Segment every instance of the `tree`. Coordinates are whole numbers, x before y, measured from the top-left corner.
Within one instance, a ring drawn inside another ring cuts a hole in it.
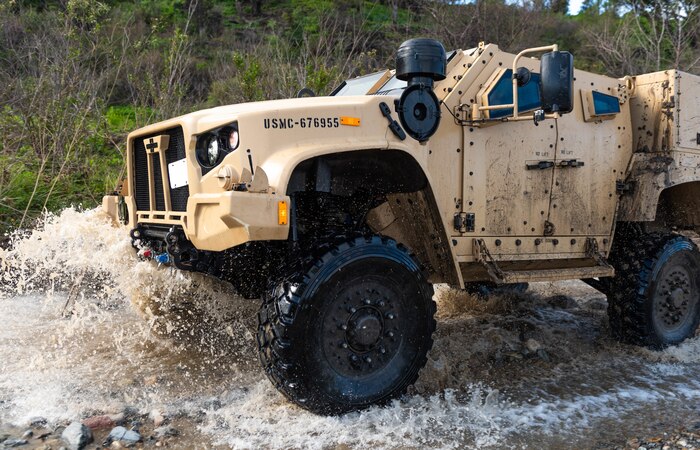
[[[585,34],[592,45],[600,52],[601,58],[605,60],[615,75],[634,74],[673,68],[689,71],[697,70],[700,59],[700,48],[698,43],[700,36],[700,14],[695,0],[616,0],[611,6],[621,17],[609,12],[607,17],[587,29]]]
[[[551,0],[550,7],[551,11],[558,14],[567,14],[569,9],[569,0]]]

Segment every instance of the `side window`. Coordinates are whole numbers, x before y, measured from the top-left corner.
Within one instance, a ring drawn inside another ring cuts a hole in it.
[[[530,81],[524,86],[518,88],[518,112],[521,113],[539,109],[541,105],[540,100],[540,74],[532,72]],[[503,74],[488,94],[488,105],[508,104],[513,102],[512,85],[512,70],[508,69]],[[490,110],[490,118],[496,118],[505,117],[513,114],[512,109],[502,109],[498,110]]]
[[[613,119],[617,114],[621,112],[620,101],[618,97],[597,91],[587,90],[581,90],[582,104],[585,122],[599,122],[605,120]]]
[[[594,114],[599,115],[616,114],[620,112],[620,107],[619,100],[617,97],[601,93],[602,92],[594,91],[592,93],[592,97],[594,108]]]

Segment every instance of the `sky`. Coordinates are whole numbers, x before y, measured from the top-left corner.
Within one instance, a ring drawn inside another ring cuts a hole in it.
[[[570,0],[569,3],[569,13],[572,15],[576,15],[579,11],[581,7],[583,0]]]

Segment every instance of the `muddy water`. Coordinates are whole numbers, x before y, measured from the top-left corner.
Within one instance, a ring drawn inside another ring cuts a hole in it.
[[[53,426],[98,413],[161,411],[189,432],[171,442],[171,447],[272,448],[334,448],[342,444],[355,448],[472,448],[607,448],[625,443],[626,439],[697,424],[700,419],[700,337],[665,352],[652,352],[612,342],[605,317],[605,297],[579,282],[535,284],[526,294],[496,297],[484,302],[438,286],[438,328],[429,362],[408,396],[389,405],[339,417],[317,417],[289,404],[272,388],[258,367],[254,346],[256,301],[244,301],[217,281],[137,260],[126,237],[128,230],[111,228],[101,213],[69,210],[48,219],[34,233],[14,237],[12,250],[0,250],[0,428],[23,427],[31,417],[44,416]]]

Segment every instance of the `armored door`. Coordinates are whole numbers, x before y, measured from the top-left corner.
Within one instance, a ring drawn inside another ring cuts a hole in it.
[[[632,135],[629,124],[629,111],[623,86],[609,78],[577,72],[574,111],[555,121],[556,148],[551,201],[547,215],[553,235],[581,236],[596,237],[602,245],[611,234],[615,218],[617,199],[616,182],[624,180],[625,166],[629,158]]]
[[[464,211],[473,211],[475,215],[475,232],[482,236],[542,236],[545,230],[550,201],[555,159],[556,132],[554,126],[547,122],[536,126],[529,121],[496,123],[480,128],[465,128]],[[484,104],[502,104],[512,102],[511,70],[499,70],[484,87]],[[519,90],[519,112],[525,114],[539,108],[538,74],[534,73],[530,84]],[[491,118],[511,115],[511,110],[490,111]],[[496,253],[502,253],[498,249],[490,248]]]

